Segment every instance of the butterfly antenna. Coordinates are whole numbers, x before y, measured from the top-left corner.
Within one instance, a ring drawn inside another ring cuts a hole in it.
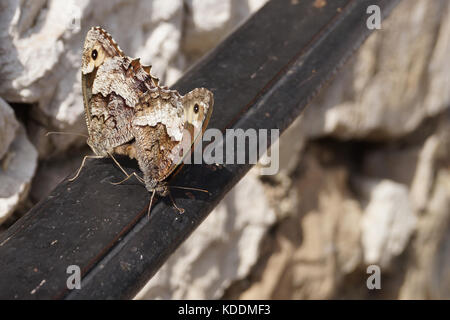
[[[69,135],[75,135],[82,136],[86,138],[88,138],[88,136],[84,134],[80,133],[72,132],[62,132],[50,131],[52,132],[48,132],[47,131],[46,136],[48,136],[52,134]]]
[[[195,188],[189,187],[173,186],[169,186],[169,188],[173,188],[180,189],[196,191],[207,193],[209,194],[209,191],[204,189]]]

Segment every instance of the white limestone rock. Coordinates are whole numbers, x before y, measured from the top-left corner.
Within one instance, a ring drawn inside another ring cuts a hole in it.
[[[8,104],[0,97],[0,160],[4,157],[8,149],[16,134],[17,128],[18,130],[19,124],[15,117],[14,112]]]
[[[434,163],[438,153],[438,149],[441,144],[437,135],[432,135],[426,140],[422,149],[418,157],[417,166],[415,171],[414,178],[411,184],[410,193],[410,200],[414,208],[419,212],[425,209],[429,199],[429,194],[432,188],[434,181],[435,167]]]
[[[29,142],[24,128],[20,126],[17,132],[16,136],[2,160],[0,170],[0,224],[6,220],[10,214],[12,214],[21,201],[27,196],[30,184],[37,166],[37,152],[33,145]]]
[[[183,40],[183,50],[190,59],[198,57],[205,53],[212,48],[226,35],[253,12],[259,9],[268,0],[244,0],[240,1],[232,0],[186,0],[185,3],[187,8],[186,23],[186,28]]]
[[[419,227],[412,246],[414,250],[406,263],[408,267],[404,275],[404,280],[399,291],[399,299],[450,299],[450,275],[448,267],[450,263],[450,252],[449,248],[450,240],[449,224],[450,218],[450,171],[447,169],[439,169],[436,174],[436,181],[433,190],[430,195],[430,199],[424,212],[419,221]]]
[[[409,200],[409,191],[407,187],[401,184],[388,180],[383,180],[379,181],[365,181],[362,185],[362,191],[367,193],[369,200],[361,222],[361,236],[364,253],[364,259],[366,264],[376,264],[382,267],[389,267],[392,259],[402,253],[408,243],[412,234],[416,230],[417,224],[417,217],[416,213],[413,209]]]
[[[416,129],[423,120],[444,110],[450,103],[450,62],[448,58],[450,54],[450,3],[445,0],[429,1],[412,0],[401,2],[393,11],[390,18],[382,22],[382,29],[373,33],[358,51],[352,61],[344,66],[339,75],[339,81],[335,81],[312,105],[305,109],[301,127],[302,134],[308,137],[316,137],[328,135],[343,139],[366,138],[376,140],[385,140],[406,135]]]

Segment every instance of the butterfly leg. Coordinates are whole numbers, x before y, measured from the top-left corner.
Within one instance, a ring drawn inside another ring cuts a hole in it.
[[[168,195],[169,195],[170,198],[175,209],[181,214],[185,212],[184,208],[179,208],[176,204],[172,196],[166,183],[161,183],[160,181],[160,184],[153,186],[147,189],[152,193],[148,210],[148,218],[150,215],[151,208],[153,201],[153,199],[155,195],[155,193],[158,193],[158,195],[164,197]]]
[[[111,184],[116,185],[122,184],[123,183],[129,179],[134,176],[135,178],[136,176],[137,180],[144,184],[145,184],[144,179],[139,176],[136,172],[132,172],[134,173],[130,174],[124,179],[118,182],[111,182]]]
[[[108,155],[112,158],[115,163],[119,168],[125,175],[127,178],[129,175],[123,168],[111,153],[108,152]]]
[[[125,179],[119,182],[113,183],[111,184],[116,185],[117,185],[122,183],[126,181],[133,176],[134,176],[142,183],[144,183],[144,179],[139,176],[138,176],[136,172],[131,173],[133,174],[128,174],[125,170],[120,164],[114,157],[111,153],[108,153],[108,155],[112,158],[115,163],[121,170],[125,175],[126,177]]]
[[[88,155],[83,158],[81,165],[77,171],[76,175],[72,178],[69,179],[70,182],[72,182],[78,177],[80,173],[82,168],[84,167],[86,159],[90,158],[95,159],[99,159],[104,158],[104,156],[92,155],[93,156]]]
[[[156,190],[153,190],[150,200],[149,206],[148,209],[148,213],[147,215],[149,219],[150,217],[150,213],[151,209],[154,196],[156,192]]]

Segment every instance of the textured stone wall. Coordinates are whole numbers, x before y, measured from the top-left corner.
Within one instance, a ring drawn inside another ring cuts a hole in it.
[[[382,25],[382,29],[372,35],[333,81],[280,138],[280,172],[274,176],[261,178],[254,169],[234,188],[204,222],[167,262],[136,298],[294,298],[450,298],[450,84],[450,3],[446,0],[407,0],[402,2]],[[200,0],[108,1],[10,0],[0,2],[0,230],[5,228],[79,166],[82,156],[88,152],[84,139],[77,136],[44,136],[47,131],[85,132],[79,71],[82,45],[86,32],[91,26],[100,25],[109,31],[127,54],[153,66],[153,72],[169,86],[193,63],[263,4],[266,0]],[[366,286],[366,268],[373,263],[381,268],[382,290],[369,291]]]
[[[281,138],[282,171],[264,185],[270,205],[275,211],[277,219],[272,232],[265,237],[259,261],[246,279],[232,284],[226,294],[227,298],[262,299],[276,298],[295,299],[351,298],[450,299],[450,159],[450,4],[447,0],[419,1],[402,1],[382,25],[382,29],[371,36],[331,84],[305,111]],[[378,265],[381,271],[381,290],[368,290],[366,285],[368,265]]]

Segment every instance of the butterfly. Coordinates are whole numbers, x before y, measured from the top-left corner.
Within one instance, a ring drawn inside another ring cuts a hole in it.
[[[138,59],[133,59],[125,55],[109,33],[99,27],[94,27],[88,31],[83,47],[81,73],[83,97],[88,136],[87,143],[95,154],[94,156],[85,156],[79,169],[72,181],[78,176],[87,158],[98,158],[111,157],[127,177],[120,184],[132,176],[145,184],[147,190],[152,193],[149,211],[155,194],[166,196],[169,192],[166,180],[191,152],[194,145],[200,138],[207,126],[212,113],[214,101],[212,92],[204,88],[197,88],[183,96],[177,91],[159,85],[159,79],[150,74],[151,66],[143,66]],[[135,172],[128,174],[113,156],[114,154],[125,155],[136,160],[143,174],[143,179]]]

